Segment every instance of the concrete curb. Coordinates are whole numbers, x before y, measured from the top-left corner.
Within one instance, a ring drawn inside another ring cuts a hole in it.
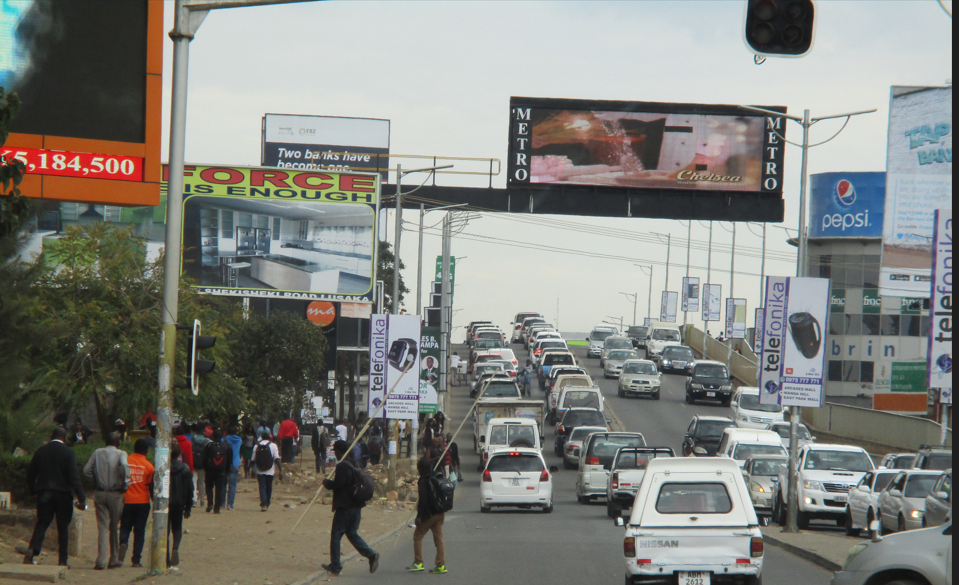
[[[828,570],[835,572],[842,570],[842,566],[833,561],[813,552],[785,542],[767,534],[763,534],[764,539],[767,543],[782,549],[794,555],[804,559]]]
[[[327,570],[321,570],[308,576],[303,580],[294,582],[290,585],[315,585],[326,580],[330,575]],[[407,520],[404,520],[400,525],[390,532],[379,537],[372,542],[367,544],[375,550],[375,546],[390,538],[395,536],[407,527]],[[352,554],[344,556],[340,562],[345,566],[349,562],[356,558],[360,555],[354,551]]]

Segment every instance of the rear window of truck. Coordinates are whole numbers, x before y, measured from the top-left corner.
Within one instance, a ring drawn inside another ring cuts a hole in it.
[[[726,486],[722,483],[666,483],[661,487],[656,504],[656,510],[661,514],[728,514],[732,509],[732,503]]]

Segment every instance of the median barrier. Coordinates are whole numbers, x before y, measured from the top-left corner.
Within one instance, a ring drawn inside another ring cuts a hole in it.
[[[892,451],[914,451],[922,444],[939,445],[941,438],[941,427],[937,422],[921,417],[904,415],[834,403],[827,403],[821,408],[802,408],[802,420],[812,432],[820,431],[836,436],[864,442],[888,448]],[[952,446],[952,429],[947,432],[946,445]]]

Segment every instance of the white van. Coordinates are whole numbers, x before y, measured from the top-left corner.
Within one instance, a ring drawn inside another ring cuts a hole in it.
[[[555,417],[557,420],[562,418],[563,414],[570,408],[594,408],[604,413],[604,398],[601,390],[598,386],[586,387],[582,387],[566,385],[562,390],[557,401],[556,413]]]
[[[769,455],[788,455],[782,444],[780,436],[772,431],[735,428],[726,428],[717,451],[717,456],[735,459],[740,467],[744,465],[746,460],[754,456]]]
[[[523,418],[496,418],[490,420],[487,427],[485,436],[486,440],[482,447],[482,465],[486,465],[491,455],[499,451],[507,450],[513,447],[532,448],[542,453],[542,442],[543,438],[540,434],[540,428],[535,419]]]
[[[781,405],[773,404],[764,405],[760,403],[760,389],[756,387],[740,387],[734,393],[730,406],[731,411],[730,418],[736,423],[737,427],[760,430],[766,429],[768,425],[784,421],[784,409]]]
[[[674,324],[668,323],[656,322],[647,330],[646,342],[647,358],[651,359],[653,355],[661,354],[664,348],[668,345],[682,345],[682,336],[679,326]]]
[[[588,344],[587,351],[587,357],[601,357],[605,341],[609,337],[618,335],[618,330],[614,327],[601,325],[593,328],[586,340]]]

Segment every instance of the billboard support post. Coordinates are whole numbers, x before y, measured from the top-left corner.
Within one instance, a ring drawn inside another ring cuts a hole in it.
[[[417,273],[417,301],[416,314],[422,316],[422,279],[424,232],[424,227],[425,205],[421,203],[420,207],[419,222],[419,235],[418,250]]]
[[[691,230],[692,221],[691,218],[688,222],[686,260],[686,281],[687,283],[689,278],[690,256]],[[684,310],[684,319],[683,323],[684,327],[684,334],[688,337],[688,331],[686,331],[686,327],[688,323],[688,312]]]
[[[653,265],[643,265],[637,264],[634,266],[640,267],[645,274],[645,270],[648,266],[649,270],[649,288],[648,299],[647,314],[647,318],[652,318],[651,307],[651,303],[653,287]]]
[[[397,163],[396,178],[396,202],[394,258],[392,300],[391,313],[395,315],[399,313],[399,297],[400,265],[400,249],[402,226],[402,180],[403,174],[401,165]]]

